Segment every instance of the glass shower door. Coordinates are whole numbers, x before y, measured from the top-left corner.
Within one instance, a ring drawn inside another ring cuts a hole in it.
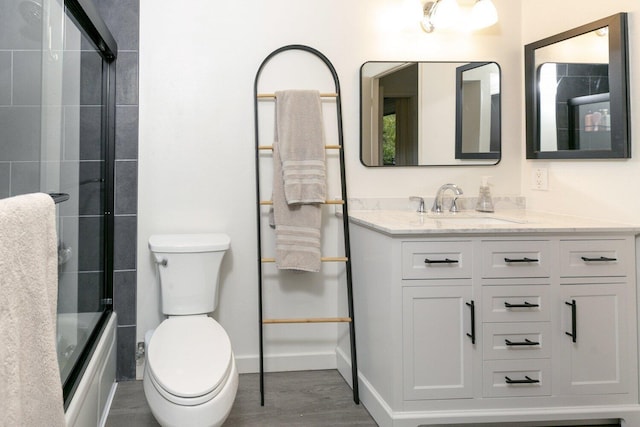
[[[42,192],[69,194],[69,199],[57,205],[59,283],[58,302],[58,357],[63,384],[67,382],[110,301],[106,298],[105,251],[105,186],[107,181],[105,123],[106,96],[102,58],[60,0],[49,0],[44,3],[44,28],[45,44],[42,55],[43,77],[42,92],[40,186]]]

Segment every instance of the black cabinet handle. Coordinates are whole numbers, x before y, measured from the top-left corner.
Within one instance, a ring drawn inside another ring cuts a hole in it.
[[[507,258],[505,256],[504,261],[507,263],[535,263],[539,262],[539,260],[526,257],[517,259]]]
[[[513,342],[507,339],[505,339],[505,345],[510,346],[531,346],[540,345],[540,343],[526,339],[524,341],[520,342]]]
[[[585,262],[614,262],[618,260],[615,258],[611,258],[603,256],[597,258],[593,258],[585,257],[584,256],[580,258]]]
[[[565,334],[571,337],[572,337],[572,342],[575,343],[577,342],[577,307],[576,302],[577,301],[573,300],[570,302],[565,302],[566,305],[571,306],[572,316],[572,332],[565,332]]]
[[[471,323],[471,333],[467,333],[466,335],[471,338],[472,345],[473,344],[475,344],[475,340],[476,336],[475,331],[475,305],[473,299],[471,302],[467,302],[466,305],[470,307]]]
[[[443,260],[432,260],[428,258],[425,258],[424,263],[427,264],[454,264],[459,262],[458,260],[454,260],[447,258],[446,258]]]
[[[508,384],[533,384],[540,383],[540,380],[536,379],[533,379],[528,376],[525,376],[525,379],[517,380],[513,380],[508,377],[508,376],[505,376],[505,383]]]
[[[535,304],[525,301],[521,304],[513,304],[506,302],[504,304],[506,308],[533,308],[541,306],[539,304]]]

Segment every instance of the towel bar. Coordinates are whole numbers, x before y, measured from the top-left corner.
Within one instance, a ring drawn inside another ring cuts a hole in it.
[[[258,150],[273,150],[273,146],[264,145],[260,145],[259,147],[258,145]],[[340,145],[325,145],[325,149],[340,149],[343,147]]]
[[[344,262],[348,261],[348,257],[321,257],[321,262]],[[261,258],[261,262],[266,263],[273,263],[275,262],[275,258]]]
[[[321,203],[324,204],[340,204],[344,205],[344,200],[336,199],[338,200],[327,200]],[[262,200],[261,202],[260,200],[260,205],[272,205],[273,203],[273,201],[269,200]]]
[[[261,94],[257,94],[256,97],[260,99],[268,99],[275,98],[275,93],[263,93]],[[320,97],[323,98],[337,98],[338,94],[336,93],[320,93]]]
[[[299,323],[348,323],[353,320],[349,317],[337,317],[335,318],[302,318],[280,319],[263,319],[262,324],[276,324]]]
[[[70,196],[69,194],[65,193],[48,193],[49,196],[53,199],[55,204],[56,204],[69,200]]]

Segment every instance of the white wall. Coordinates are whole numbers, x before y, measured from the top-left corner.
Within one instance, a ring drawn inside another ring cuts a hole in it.
[[[628,222],[640,223],[640,200],[637,196],[637,184],[640,173],[640,159],[637,143],[632,143],[632,152],[633,158],[625,160],[580,160],[566,161],[522,160],[522,190],[527,199],[528,206],[534,209]],[[631,107],[631,124],[632,136],[638,132],[640,121],[640,112],[637,107],[637,101],[640,97],[640,86],[636,84],[640,62],[637,46],[640,41],[637,31],[640,26],[640,2],[632,0],[623,0],[612,2],[602,2],[578,0],[522,0],[522,44],[524,45],[557,33],[621,12],[629,12],[629,56]],[[549,191],[530,190],[532,168],[538,167],[548,168],[549,178]],[[523,127],[521,140],[524,151],[525,134]],[[525,109],[521,108],[523,118]]]
[[[167,232],[226,231],[232,238],[232,248],[223,262],[220,306],[215,315],[229,333],[242,370],[255,370],[258,345],[253,105],[253,83],[258,66],[269,53],[280,46],[295,43],[310,45],[324,53],[338,70],[342,91],[348,189],[351,197],[407,197],[413,195],[433,196],[437,188],[445,182],[457,182],[468,194],[475,195],[482,175],[493,175],[494,194],[519,195],[523,152],[522,133],[522,46],[520,42],[520,1],[495,0],[502,21],[495,27],[475,35],[438,32],[428,35],[419,28],[420,8],[417,0],[320,1],[298,0],[255,0],[233,1],[186,0],[179,3],[141,0],[140,51],[140,108],[138,246],[138,340],[160,321],[158,288],[147,245],[150,234]],[[359,65],[368,60],[408,60],[491,60],[500,63],[503,78],[502,161],[496,167],[448,167],[383,169],[366,168],[359,163]],[[336,329],[312,329],[318,326],[305,326],[304,332],[275,333],[270,352],[328,354],[335,346]],[[298,309],[316,313],[335,305],[334,295],[343,288],[323,290],[313,283],[309,289],[302,287],[270,288],[279,296],[286,294],[298,303],[269,308],[292,312]],[[327,304],[314,302],[305,307],[301,301],[306,297],[330,299]],[[327,361],[326,356],[307,360],[317,368]],[[308,340],[287,341],[286,336],[308,336]]]

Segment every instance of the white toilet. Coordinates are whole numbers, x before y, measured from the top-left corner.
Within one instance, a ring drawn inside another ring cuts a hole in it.
[[[146,337],[146,362],[143,381],[144,392],[152,413],[162,426],[199,427],[222,426],[230,412],[237,392],[238,374],[229,338],[223,328],[213,319],[207,315],[216,309],[218,301],[219,269],[224,255],[230,244],[230,239],[225,233],[207,234],[152,235],[149,240],[149,246],[159,267],[162,312],[169,317]]]

